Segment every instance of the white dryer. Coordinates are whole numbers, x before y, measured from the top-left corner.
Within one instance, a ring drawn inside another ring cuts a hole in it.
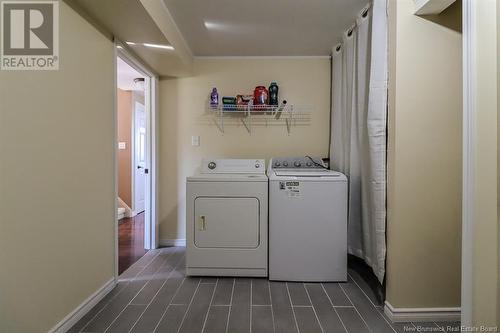
[[[187,210],[186,233],[187,237],[186,270],[186,275],[229,276],[268,276],[268,179],[265,173],[265,161],[261,159],[246,160],[242,159],[211,159],[204,160],[198,173],[191,177],[187,177],[187,196],[186,200]]]
[[[270,161],[268,169],[269,187],[269,280],[302,281],[318,282],[323,281],[347,281],[347,177],[341,173],[326,169],[320,158],[300,157],[298,158],[274,158]]]

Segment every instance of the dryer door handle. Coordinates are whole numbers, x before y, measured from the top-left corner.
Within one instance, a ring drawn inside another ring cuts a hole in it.
[[[206,216],[204,215],[200,215],[199,220],[199,230],[201,231],[205,231],[206,229]]]

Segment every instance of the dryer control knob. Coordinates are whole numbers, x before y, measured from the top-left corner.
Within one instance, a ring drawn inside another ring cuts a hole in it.
[[[301,166],[301,162],[297,161],[295,161],[294,164],[295,167],[300,167]]]
[[[276,167],[280,167],[281,163],[278,161],[274,163],[275,168]]]
[[[310,162],[306,162],[306,166],[309,167],[313,166],[312,165],[312,163]]]
[[[283,164],[284,167],[287,167],[288,166],[288,162],[284,161]]]
[[[260,163],[256,163],[255,166],[255,168],[260,168],[261,164],[260,166]]]
[[[209,162],[208,167],[211,171],[212,170],[216,168],[216,163],[214,162]]]

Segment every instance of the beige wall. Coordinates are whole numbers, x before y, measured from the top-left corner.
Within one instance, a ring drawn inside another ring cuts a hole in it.
[[[388,177],[387,272],[387,300],[392,306],[413,308],[426,307],[460,307],[461,180],[462,72],[460,20],[460,1],[437,17],[420,17],[413,15],[414,0],[390,0],[390,72]]]
[[[322,58],[284,59],[269,59],[197,59],[194,63],[194,77],[161,80],[160,85],[160,185],[160,239],[185,239],[185,178],[193,174],[203,157],[250,158],[269,158],[274,156],[311,154],[321,156],[327,156],[329,143],[329,132],[330,70],[329,59]],[[285,98],[291,103],[312,107],[312,119],[310,125],[293,128],[289,137],[284,126],[256,127],[250,136],[242,125],[226,127],[225,135],[221,134],[214,125],[206,124],[202,117],[207,99],[212,87],[217,87],[221,95],[233,95],[244,92],[251,93],[256,85],[263,84],[267,86],[274,79],[280,87],[280,98]],[[201,147],[191,146],[191,135],[201,135]]]
[[[500,136],[499,132],[500,124],[500,59],[500,33],[497,32],[500,31],[500,7],[498,4],[496,7],[496,27],[497,35],[496,33],[497,41],[497,99],[497,235],[500,231],[500,164]],[[500,240],[497,236],[497,303],[497,326],[500,327]]]
[[[46,332],[114,276],[114,177],[113,154],[114,147],[113,118],[113,45],[65,4],[60,2],[60,71],[0,71],[0,231],[0,332],[19,333]]]
[[[473,324],[478,325],[495,325],[500,315],[496,297],[498,284],[497,252],[498,248],[497,189],[495,185],[497,181],[497,108],[498,78],[497,67],[499,56],[497,52],[497,2],[493,0],[476,1],[476,62],[477,70],[476,79],[475,122],[477,133],[475,145],[475,187],[474,228],[472,232],[474,237],[473,270]]]
[[[117,98],[117,130],[118,142],[126,142],[126,148],[118,150],[118,197],[122,200],[130,207],[132,207],[131,182],[132,174],[131,175],[132,167],[131,141],[132,119],[132,92],[118,89]]]

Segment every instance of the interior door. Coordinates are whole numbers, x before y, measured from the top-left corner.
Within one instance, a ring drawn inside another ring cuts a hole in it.
[[[144,105],[138,102],[135,102],[134,109],[134,120],[135,118],[134,127],[134,168],[134,210],[136,214],[143,212],[145,209],[145,202],[146,164],[146,146],[147,142],[146,127],[146,117]]]

